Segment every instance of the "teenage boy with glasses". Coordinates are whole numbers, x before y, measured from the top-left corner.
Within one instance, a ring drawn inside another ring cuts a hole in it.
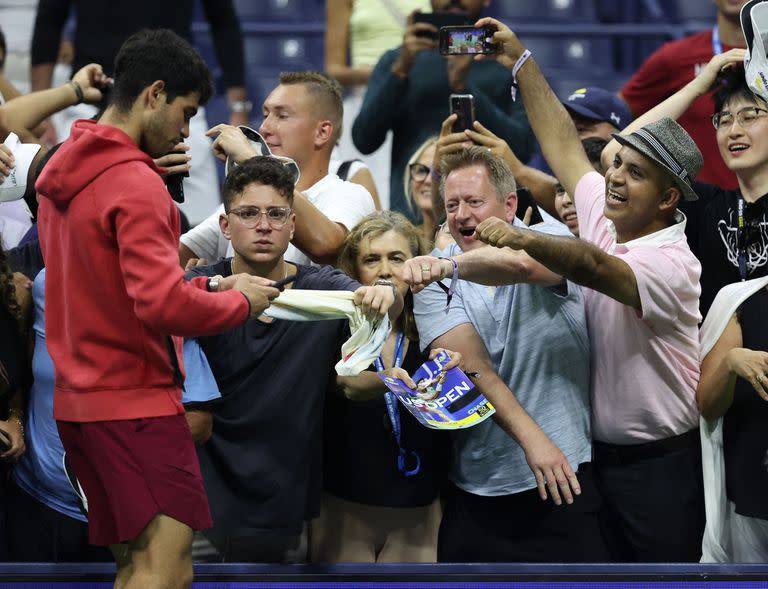
[[[205,533],[224,561],[281,562],[299,546],[304,523],[319,514],[321,435],[324,402],[330,370],[348,333],[345,320],[301,321],[262,319],[215,336],[198,338],[221,391],[222,399],[215,405],[213,433],[205,448],[200,448],[199,457],[213,517],[213,529]],[[297,264],[284,259],[295,230],[297,215],[293,212],[295,175],[274,157],[255,157],[242,162],[229,173],[223,187],[225,213],[219,216],[220,231],[234,247],[234,255],[209,266],[196,266],[188,275],[209,277],[210,288],[236,272],[278,281],[295,277],[287,289],[355,291],[355,303],[369,313],[400,313],[403,298],[388,284],[363,286],[332,267]]]

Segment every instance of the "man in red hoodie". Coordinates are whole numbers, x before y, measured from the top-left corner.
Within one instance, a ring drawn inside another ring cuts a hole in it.
[[[166,154],[189,133],[189,120],[212,93],[211,79],[203,60],[187,42],[168,30],[142,31],[127,39],[116,58],[112,102],[99,122],[76,121],[70,136],[49,163],[38,182],[40,240],[47,267],[47,340],[56,371],[54,414],[68,456],[89,501],[89,534],[91,543],[111,545],[118,561],[117,588],[188,587],[192,579],[191,548],[192,530],[211,526],[211,520],[194,447],[181,404],[182,346],[180,336],[208,335],[234,328],[265,309],[278,292],[271,281],[242,275],[222,280],[200,278],[186,283],[178,263],[179,215],[152,159]]]

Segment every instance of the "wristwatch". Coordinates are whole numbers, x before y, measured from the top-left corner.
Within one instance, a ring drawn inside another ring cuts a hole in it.
[[[219,287],[220,279],[219,277],[209,277],[206,282],[206,287],[207,291],[212,292],[217,292]]]
[[[229,108],[230,112],[237,113],[244,113],[249,114],[253,109],[253,105],[251,101],[247,100],[237,100],[229,103]]]

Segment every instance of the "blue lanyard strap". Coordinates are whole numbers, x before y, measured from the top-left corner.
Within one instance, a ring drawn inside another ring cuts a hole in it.
[[[723,53],[723,47],[719,35],[719,28],[717,24],[715,24],[712,30],[712,36],[713,56],[719,55]]]
[[[420,458],[417,452],[405,450],[401,444],[401,436],[402,432],[396,396],[390,391],[385,394],[385,401],[389,418],[398,448],[398,455],[397,462],[398,470],[407,477],[417,474],[420,470]],[[393,365],[397,368],[401,368],[403,360],[405,335],[401,332],[397,336],[396,340]],[[382,372],[384,369],[383,360],[380,355],[375,362],[377,371]],[[415,463],[412,469],[407,468],[409,454]]]

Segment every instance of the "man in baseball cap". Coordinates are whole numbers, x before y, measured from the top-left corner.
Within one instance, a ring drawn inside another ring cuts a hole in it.
[[[574,122],[580,139],[591,137],[600,137],[609,141],[612,134],[626,127],[632,120],[631,112],[625,102],[615,94],[599,87],[588,87],[577,89],[562,101]]]

